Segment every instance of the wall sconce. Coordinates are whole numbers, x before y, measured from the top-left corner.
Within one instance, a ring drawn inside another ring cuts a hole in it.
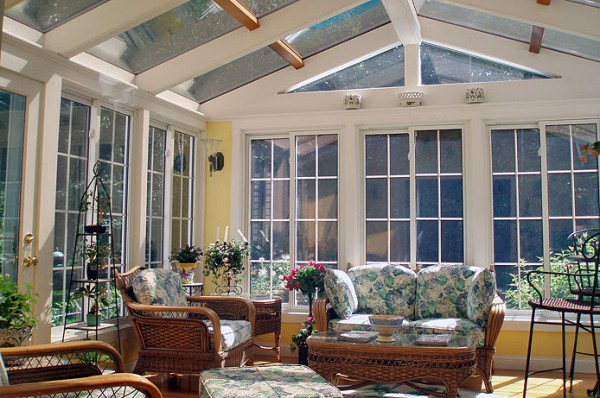
[[[482,88],[469,88],[466,92],[466,103],[468,104],[479,103],[483,103],[484,101],[484,89]]]
[[[217,139],[203,139],[199,141],[204,145],[205,149],[205,153],[208,154],[209,169],[210,171],[209,175],[212,177],[213,171],[221,171],[224,166],[224,156],[222,152],[218,152],[218,148],[222,141]]]
[[[418,92],[404,92],[398,94],[400,106],[404,107],[408,107],[421,106],[423,99],[423,92]]]
[[[361,95],[353,94],[351,95],[345,95],[344,98],[344,109],[349,110],[356,109],[360,109],[361,105]]]

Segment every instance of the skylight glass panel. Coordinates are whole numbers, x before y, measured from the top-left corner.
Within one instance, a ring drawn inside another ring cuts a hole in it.
[[[420,16],[484,32],[497,35],[503,37],[528,43],[531,35],[531,25],[513,20],[445,3],[438,0],[426,0],[421,8],[417,11]]]
[[[59,25],[107,1],[108,0],[56,0],[52,1],[44,0],[24,0],[6,11],[5,15],[37,30],[45,33]]]
[[[377,88],[392,87],[399,87],[404,86],[405,79],[404,70],[404,47],[400,45],[391,49],[336,72],[317,80],[294,89],[289,90],[290,93],[305,92],[312,92],[357,89]]]
[[[586,38],[565,33],[553,30],[546,29],[542,41],[542,47],[588,59],[600,62],[600,41]]]
[[[590,6],[598,8],[600,8],[600,0],[568,0],[568,1],[576,3]]]
[[[135,74],[140,73],[193,48],[199,46],[241,27],[240,23],[211,0],[191,0],[98,45],[88,52],[101,59]],[[251,7],[258,18],[290,4],[298,0],[251,0],[246,6]]]
[[[337,15],[286,37],[286,40],[304,59],[334,46],[351,39],[390,22],[389,17],[385,9],[380,0],[371,0],[343,13]]]
[[[478,57],[468,54],[431,44],[423,43],[420,48],[421,66],[421,77],[423,85],[482,82],[537,79],[548,78],[547,76],[528,70]]]
[[[175,87],[172,91],[201,103],[205,102],[218,96],[242,86],[283,68],[289,65],[286,61],[268,47],[265,47],[206,73],[192,80]]]

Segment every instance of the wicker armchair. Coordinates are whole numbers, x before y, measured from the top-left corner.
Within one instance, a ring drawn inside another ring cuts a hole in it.
[[[187,296],[183,293],[188,306],[169,306],[153,304],[149,305],[139,303],[134,293],[134,280],[145,268],[135,267],[126,273],[115,272],[117,287],[122,296],[131,321],[134,326],[140,345],[139,357],[133,372],[140,374],[144,372],[160,372],[199,373],[204,369],[244,365],[252,360],[255,308],[251,301],[244,298],[224,296]],[[250,333],[232,344],[227,344],[224,335],[231,336],[227,332],[235,328],[234,323],[248,325]],[[161,273],[165,270],[147,270]]]
[[[0,396],[4,398],[41,396],[48,397],[82,396],[115,397],[142,397],[161,398],[162,394],[156,386],[144,377],[129,373],[122,373],[124,368],[122,359],[118,352],[110,345],[99,341],[79,341],[59,344],[46,344],[23,347],[0,348],[0,353],[6,365],[9,385],[0,386]]]

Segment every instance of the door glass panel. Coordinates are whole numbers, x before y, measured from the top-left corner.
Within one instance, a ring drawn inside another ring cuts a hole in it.
[[[17,262],[20,213],[23,149],[25,114],[25,97],[20,95],[0,90],[0,260],[2,275],[8,274],[13,281],[17,281]]]

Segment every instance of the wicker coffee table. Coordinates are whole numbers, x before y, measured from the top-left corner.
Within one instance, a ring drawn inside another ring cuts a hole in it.
[[[447,346],[420,346],[415,344],[416,335],[397,335],[395,343],[380,343],[375,340],[364,343],[340,341],[336,332],[321,332],[309,337],[307,341],[309,351],[308,365],[327,380],[338,385],[339,377],[363,381],[362,384],[375,383],[406,383],[417,389],[423,389],[411,383],[418,381],[441,382],[446,388],[446,397],[456,397],[459,385],[474,373],[476,365],[476,347],[471,339],[463,337],[454,337]]]

